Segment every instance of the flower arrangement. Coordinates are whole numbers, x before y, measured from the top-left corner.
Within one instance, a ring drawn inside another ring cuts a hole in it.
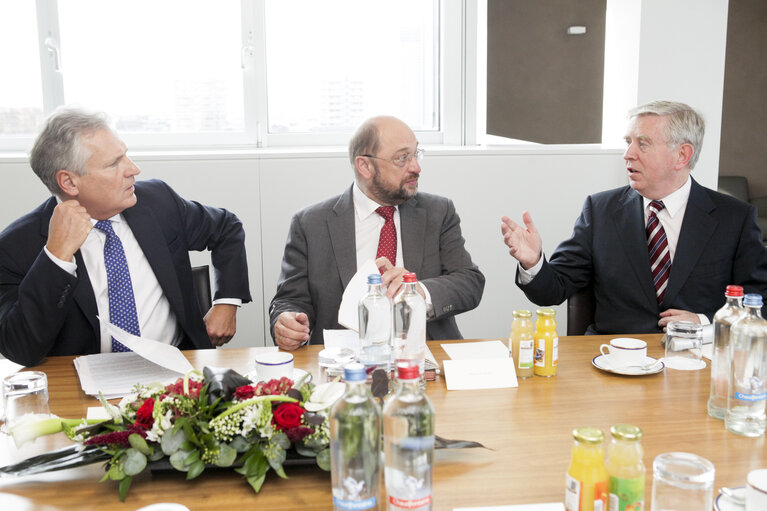
[[[102,480],[118,480],[120,500],[125,500],[133,478],[153,463],[166,459],[175,470],[186,473],[187,480],[197,477],[209,466],[234,467],[234,471],[242,475],[256,492],[260,490],[270,469],[283,478],[287,477],[283,467],[290,450],[302,457],[313,457],[320,468],[330,470],[328,414],[330,406],[343,394],[344,385],[336,381],[314,386],[306,377],[295,382],[287,378],[255,383],[231,370],[205,368],[202,374],[195,371],[169,385],[138,385],[134,393],[126,397],[116,406],[101,400],[111,419],[100,422],[51,418],[18,424],[11,433],[18,444],[44,434],[62,431],[79,445],[30,459],[13,466],[0,468],[0,473],[22,475],[105,461],[106,472]]]

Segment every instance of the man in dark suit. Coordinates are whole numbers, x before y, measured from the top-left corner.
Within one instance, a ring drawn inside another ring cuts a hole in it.
[[[375,117],[362,124],[350,142],[350,160],[355,172],[355,183],[344,193],[298,212],[292,219],[277,290],[270,307],[272,334],[277,345],[284,349],[294,349],[308,342],[323,344],[323,329],[340,328],[337,317],[343,291],[359,267],[368,259],[375,259],[390,298],[402,288],[402,276],[408,271],[416,273],[419,281],[418,289],[427,301],[427,338],[432,339],[449,339],[462,338],[453,316],[478,306],[484,287],[484,278],[465,249],[458,216],[451,200],[417,191],[422,151],[414,134],[406,124],[394,117]],[[381,233],[391,228],[391,241],[387,243]]]
[[[96,316],[115,322],[109,315],[113,299],[125,299],[115,293],[105,258],[105,234],[99,226],[106,225],[120,240],[122,262],[126,262],[133,314],[142,336],[186,348],[208,348],[228,342],[236,331],[236,311],[239,304],[250,301],[243,230],[240,221],[230,212],[181,199],[168,185],[155,180],[136,182],[135,177],[140,171],[126,153],[126,147],[109,126],[104,116],[66,108],[52,115],[31,152],[30,165],[54,196],[6,228],[0,235],[0,350],[8,359],[31,366],[50,355],[76,355],[112,351],[113,341]],[[213,307],[202,316],[194,291],[188,251],[211,249],[218,287]]]
[[[541,238],[528,211],[523,214],[524,227],[502,217],[502,234],[511,254],[518,262],[517,283],[531,301],[540,305],[558,304],[589,284],[593,285],[596,301],[595,321],[587,329],[588,334],[644,333],[661,332],[670,321],[688,321],[707,324],[724,302],[724,290],[728,284],[741,284],[746,291],[767,295],[767,252],[757,225],[755,208],[749,204],[701,186],[689,176],[701,150],[705,123],[696,111],[682,103],[658,101],[632,109],[626,138],[627,148],[624,155],[630,186],[595,194],[587,198],[571,238],[560,244],[548,260],[543,256]]]

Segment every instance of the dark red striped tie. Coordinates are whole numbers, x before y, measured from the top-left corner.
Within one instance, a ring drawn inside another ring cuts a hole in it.
[[[648,246],[650,265],[658,303],[660,305],[663,301],[668,280],[671,268],[671,261],[667,238],[665,231],[656,214],[666,206],[660,201],[652,201],[649,206],[650,212],[646,229],[648,241]]]
[[[381,206],[374,211],[384,218],[385,222],[380,232],[379,241],[376,258],[385,257],[389,260],[392,265],[396,267],[397,243],[396,227],[393,220],[395,206]]]

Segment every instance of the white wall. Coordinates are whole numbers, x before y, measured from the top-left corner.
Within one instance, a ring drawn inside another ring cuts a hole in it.
[[[468,249],[487,279],[483,300],[476,310],[459,316],[459,325],[466,338],[504,338],[508,336],[512,310],[516,308],[535,308],[513,284],[514,266],[500,235],[500,217],[505,214],[519,220],[524,209],[529,209],[544,240],[544,250],[550,254],[557,244],[568,236],[587,194],[626,184],[620,152],[595,149],[555,149],[547,151],[496,149],[429,148],[420,185],[422,190],[451,197],[460,215]],[[269,344],[267,307],[276,287],[287,230],[292,213],[304,206],[341,192],[352,183],[352,174],[345,152],[338,150],[291,154],[274,151],[252,154],[154,156],[150,154],[133,155],[142,170],[141,178],[161,178],[186,198],[217,206],[225,206],[235,212],[244,222],[249,263],[249,279],[254,301],[241,309],[238,315],[238,333],[229,346],[253,346]],[[47,198],[45,189],[22,158],[0,160],[0,224],[2,228]],[[564,307],[559,307],[560,333],[565,333]],[[206,262],[206,257],[194,255],[193,262]]]

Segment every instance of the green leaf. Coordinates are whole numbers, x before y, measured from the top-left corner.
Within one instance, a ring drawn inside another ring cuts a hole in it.
[[[163,452],[167,455],[171,455],[178,451],[186,441],[184,431],[175,427],[168,431],[167,430],[163,436],[162,436],[160,444]]]
[[[200,455],[199,451],[195,450],[192,450],[184,460],[184,465],[189,466],[196,462],[200,459]]]
[[[200,460],[198,460],[191,465],[188,470],[186,479],[188,480],[193,479],[199,476],[203,472],[205,468],[205,464]]]
[[[132,477],[128,476],[120,481],[119,486],[119,490],[120,502],[124,502],[126,498],[132,482]]]
[[[151,461],[157,461],[165,457],[165,455],[161,449],[153,449],[153,453],[147,458]]]
[[[146,456],[142,453],[135,449],[131,448],[126,451],[122,466],[123,470],[127,476],[131,476],[136,475],[142,472],[146,466],[147,462]]]
[[[248,477],[252,477],[261,475],[265,475],[269,468],[269,464],[257,445],[251,448],[248,454],[247,454],[242,458],[243,466],[234,470],[239,473]]]
[[[246,479],[257,494],[259,492],[265,480],[265,475],[249,477]]]
[[[250,444],[245,438],[238,434],[233,440],[230,445],[239,453],[246,452],[250,448]]]
[[[219,453],[217,458],[214,463],[220,467],[227,467],[231,466],[234,462],[237,455],[237,451],[229,445],[222,442],[219,446]]]
[[[147,456],[151,456],[155,450],[148,445],[146,441],[141,435],[134,433],[129,436],[129,442],[132,447]]]
[[[110,467],[107,472],[105,477],[107,477],[111,480],[115,480],[117,481],[121,480],[125,477],[125,473],[123,471],[120,467],[120,463],[115,463],[110,465]]]
[[[184,421],[182,427],[188,441],[198,446],[202,445],[195,434],[193,430],[192,426],[189,421]]]
[[[298,444],[294,445],[296,452],[302,456],[309,457],[315,457],[317,453],[318,452],[304,445]]]
[[[190,469],[184,462],[190,451],[185,451],[179,450],[174,453],[169,457],[169,461],[176,471],[186,472]]]
[[[316,460],[317,464],[321,469],[326,471],[330,471],[331,467],[330,450],[331,449],[327,448],[317,453]]]

